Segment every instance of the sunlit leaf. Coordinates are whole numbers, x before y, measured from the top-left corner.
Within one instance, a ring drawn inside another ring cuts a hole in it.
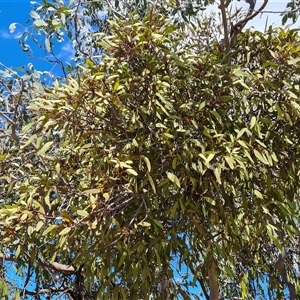
[[[178,178],[175,174],[169,172],[168,174],[167,172],[167,176],[170,181],[174,183],[180,188],[180,182]]]

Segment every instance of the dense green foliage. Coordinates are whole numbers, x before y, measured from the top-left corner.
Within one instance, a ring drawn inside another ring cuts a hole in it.
[[[0,197],[3,204],[0,210],[1,252],[14,254],[19,270],[29,265],[39,287],[52,287],[53,296],[62,292],[83,297],[75,299],[181,299],[202,299],[210,294],[210,299],[270,297],[283,300],[285,288],[291,294],[300,292],[295,266],[299,258],[299,169],[300,105],[299,92],[300,70],[300,37],[295,31],[270,28],[266,33],[248,30],[240,34],[231,52],[230,65],[223,45],[213,38],[219,29],[209,28],[210,21],[200,16],[187,23],[177,23],[154,9],[148,9],[142,19],[131,13],[126,20],[118,18],[108,22],[108,34],[94,36],[104,53],[99,64],[88,60],[81,67],[80,75],[69,74],[65,83],[57,82],[30,101],[26,111],[31,112],[31,119],[22,128],[19,140],[1,148],[0,167],[1,172]],[[279,259],[283,247],[289,250],[281,268]],[[37,295],[24,288],[23,293],[37,300]],[[9,283],[2,277],[2,295]],[[53,274],[59,274],[60,285],[54,282]],[[9,285],[8,291],[15,293],[15,287]],[[288,282],[282,275],[283,270],[287,272]]]

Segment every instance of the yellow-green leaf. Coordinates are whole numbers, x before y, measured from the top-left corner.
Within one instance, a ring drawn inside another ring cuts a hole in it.
[[[265,157],[258,151],[256,150],[254,150],[254,154],[258,160],[262,162],[263,163],[268,165],[269,164]]]
[[[18,245],[15,255],[16,258],[18,258],[20,254],[21,250],[21,247],[22,246]]]
[[[44,224],[44,223],[45,222],[39,221],[36,226],[35,231],[37,232],[41,229]]]
[[[85,217],[89,215],[89,213],[87,211],[83,210],[77,210],[77,214],[80,216]]]
[[[64,228],[60,233],[59,231],[59,235],[62,235],[60,236],[68,234],[71,230],[71,227],[68,227]]]
[[[123,263],[124,262],[126,257],[127,257],[127,253],[125,252],[123,252],[119,262],[118,265],[119,268]]]
[[[155,193],[156,193],[156,189],[155,184],[150,174],[151,173],[147,173],[148,179],[151,186],[154,192]]]
[[[53,141],[49,141],[51,142],[47,142],[37,153],[37,155],[41,155],[44,154],[48,149],[49,151],[49,149],[53,143]]]
[[[100,193],[100,190],[98,189],[87,189],[89,190],[85,190],[84,193],[91,194],[96,194]]]
[[[50,232],[58,227],[58,225],[52,225],[48,227],[42,234],[42,236],[44,236],[48,234]]]
[[[138,175],[136,171],[132,169],[128,168],[127,170],[126,168],[126,172],[129,174],[136,176]]]
[[[234,169],[234,162],[232,158],[228,156],[225,156],[224,158],[227,163],[231,169]]]
[[[145,227],[149,227],[152,225],[148,222],[142,221],[144,222],[137,223],[141,226]]]
[[[218,183],[221,184],[221,169],[219,168],[214,168],[214,170],[213,171]]]
[[[155,219],[153,219],[153,221],[156,225],[162,229],[163,229],[163,224],[159,221]]]
[[[143,160],[145,161],[148,171],[149,172],[151,172],[151,165],[150,161],[147,157],[143,156]]]
[[[175,174],[169,172],[168,174],[167,172],[167,176],[169,180],[173,183],[175,183],[180,189],[180,182],[178,178]]]
[[[29,136],[31,137],[27,140],[25,144],[20,147],[20,149],[23,149],[32,143],[36,137],[36,134],[35,134],[31,136]]]

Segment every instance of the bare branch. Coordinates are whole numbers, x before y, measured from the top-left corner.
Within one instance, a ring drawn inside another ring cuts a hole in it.
[[[222,16],[222,20],[224,31],[224,38],[226,49],[226,55],[229,55],[230,49],[230,45],[228,29],[228,25],[226,11],[226,7],[225,0],[221,0],[220,6],[219,7],[221,11]],[[228,57],[228,61],[230,62],[230,57]]]
[[[208,270],[209,283],[210,291],[210,295],[209,300],[217,300],[220,298],[218,297],[219,291],[219,287],[217,277],[216,265],[214,259],[212,258],[211,264]]]
[[[8,122],[13,125],[16,125],[15,122],[5,115],[5,113],[8,113],[6,112],[1,112],[0,110],[0,115]]]
[[[247,14],[245,18],[239,21],[235,24],[231,24],[230,41],[230,48],[232,47],[238,35],[246,25],[248,22],[250,20],[254,18],[260,13],[262,12],[262,11],[266,6],[268,2],[268,0],[264,0],[264,2],[260,8],[256,11],[254,13],[254,10],[250,7]]]

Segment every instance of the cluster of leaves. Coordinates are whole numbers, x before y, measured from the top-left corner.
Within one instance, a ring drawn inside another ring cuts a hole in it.
[[[31,41],[45,51],[45,59],[60,66],[65,77],[68,71],[72,71],[85,61],[88,60],[99,63],[104,50],[97,44],[99,40],[99,36],[93,33],[108,33],[107,20],[115,18],[116,16],[122,19],[126,19],[130,13],[134,12],[141,18],[145,16],[150,8],[154,6],[156,10],[166,16],[170,16],[176,24],[184,24],[196,19],[199,12],[205,10],[208,5],[220,4],[213,0],[199,0],[195,1],[187,0],[163,0],[147,1],[143,0],[111,1],[107,0],[99,1],[49,0],[43,0],[42,3],[31,1],[33,8],[30,14],[31,19],[27,21],[33,25],[22,29],[24,30],[19,41],[23,51],[32,52],[31,45]],[[296,1],[292,1],[287,4],[287,9],[283,14],[283,24],[290,20],[295,23],[299,14],[299,3]],[[74,51],[74,61],[63,61],[57,51],[57,42],[67,42]],[[233,25],[233,16],[227,16],[229,22],[227,25],[223,15],[225,8],[230,7],[231,0],[226,1],[222,0],[225,4],[218,7],[222,10],[223,25],[224,29]],[[14,22],[10,27],[10,31],[14,32],[17,26],[22,25]],[[225,31],[220,35],[226,35]],[[235,11],[235,18],[238,14]],[[233,30],[238,29],[234,26]]]
[[[288,2],[286,7],[287,9],[285,14],[283,15],[282,22],[283,25],[286,24],[289,19],[290,19],[295,23],[299,17],[300,13],[300,1],[295,0],[291,0],[293,1]]]
[[[1,155],[5,155],[5,148],[12,146],[11,138],[16,142],[18,142],[20,138],[20,133],[22,129],[31,119],[31,111],[28,110],[27,106],[30,100],[43,93],[46,86],[48,85],[52,85],[52,80],[53,76],[48,72],[42,72],[35,70],[32,64],[28,64],[28,67],[19,68],[17,71],[10,68],[6,67],[0,63],[0,94],[0,135],[1,143],[0,147]]]
[[[265,34],[248,31],[239,37],[236,49],[232,49],[233,65],[229,66],[223,63],[223,54],[218,44],[212,44],[209,51],[200,51],[203,42],[194,36],[195,27],[177,25],[151,9],[141,21],[133,15],[126,20],[110,21],[109,33],[98,44],[106,53],[99,64],[83,67],[82,75],[77,80],[70,76],[65,84],[58,83],[30,102],[28,109],[37,116],[22,129],[22,137],[18,147],[7,149],[0,162],[1,176],[0,196],[8,204],[0,209],[1,252],[14,254],[21,267],[29,263],[39,273],[55,271],[54,262],[74,267],[77,271],[84,264],[85,294],[103,299],[118,297],[134,299],[153,297],[158,299],[164,293],[178,297],[192,297],[189,288],[199,282],[205,294],[209,285],[207,275],[213,265],[218,273],[220,296],[244,297],[257,295],[258,287],[250,281],[266,274],[273,274],[270,289],[278,298],[283,297],[281,279],[274,271],[274,254],[284,246],[292,247],[299,233],[297,227],[299,216],[299,82],[299,37],[295,32],[270,30]],[[188,266],[193,278],[176,278],[181,266]],[[295,279],[295,271],[291,266],[287,271]],[[164,279],[168,278],[168,288],[162,288]],[[45,273],[39,280],[47,280]]]
[[[41,4],[35,1],[31,2],[33,9],[30,14],[32,26],[24,30],[19,41],[24,52],[31,51],[30,39],[41,48],[45,50],[45,56],[51,61],[59,64],[62,68],[64,73],[67,71],[72,70],[74,66],[69,61],[66,68],[64,62],[60,60],[54,50],[56,42],[62,42],[71,41],[75,51],[74,59],[78,64],[88,59],[98,63],[102,53],[102,48],[97,45],[97,35],[92,35],[95,33],[107,33],[107,19],[116,15],[124,19],[132,12],[138,13],[140,17],[144,16],[149,9],[154,3],[147,1],[129,1],[123,2],[117,1],[113,4],[109,1],[75,1],[53,0],[49,1],[43,0]],[[155,2],[155,6],[165,15],[177,16],[177,20],[181,19],[186,21],[197,14],[200,9],[209,4],[208,0],[202,1],[164,1]],[[9,31],[14,32],[19,23],[12,23]]]

